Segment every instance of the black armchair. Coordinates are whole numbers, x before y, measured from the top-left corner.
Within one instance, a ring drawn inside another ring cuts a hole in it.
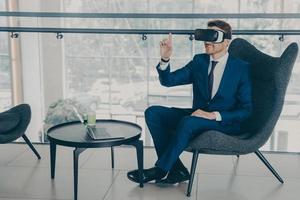
[[[0,113],[0,144],[12,142],[20,137],[22,137],[37,157],[39,159],[41,158],[39,154],[33,146],[25,134],[25,132],[27,128],[31,118],[31,110],[29,105],[27,104],[20,104],[4,112]]]
[[[252,82],[253,115],[242,125],[242,134],[238,136],[230,136],[218,131],[208,131],[203,133],[192,140],[186,150],[192,152],[193,156],[191,170],[191,175],[188,186],[187,192],[187,196],[190,196],[197,162],[199,153],[225,155],[235,155],[239,156],[244,154],[255,153],[259,158],[269,169],[282,184],[283,180],[266,159],[259,150],[267,141],[270,136],[279,117],[283,106],[286,89],[290,78],[292,69],[298,53],[298,46],[295,42],[288,46],[280,57],[272,57],[261,52],[248,42],[246,40],[238,38],[232,41],[229,48],[229,53],[234,56],[242,59],[250,63],[250,74]]]

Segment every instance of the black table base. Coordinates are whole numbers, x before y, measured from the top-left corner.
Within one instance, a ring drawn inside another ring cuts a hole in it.
[[[74,185],[74,199],[77,200],[78,198],[78,164],[79,156],[82,152],[86,150],[88,148],[75,148],[73,152],[73,165]],[[139,185],[142,189],[143,185],[142,177],[143,169],[143,141],[139,140],[135,141],[124,145],[131,145],[135,147],[136,149],[137,157],[137,161],[139,173],[140,181]],[[55,173],[56,153],[56,144],[52,142],[50,142],[50,155],[51,161],[50,159],[51,171],[51,178],[54,179],[55,177]],[[114,170],[114,150],[112,146],[111,148],[111,161],[112,167]]]
[[[141,136],[142,129],[139,125],[129,122],[117,120],[100,119],[96,121],[96,126],[97,130],[99,130],[98,134],[109,135],[111,136],[111,139],[107,138],[104,140],[93,140],[87,133],[86,127],[78,121],[61,124],[51,127],[47,132],[48,138],[50,142],[50,158],[51,178],[54,179],[55,175],[56,149],[56,145],[60,145],[75,148],[73,152],[74,193],[74,199],[77,200],[78,196],[78,169],[79,155],[88,148],[100,148],[111,147],[111,165],[114,170],[114,146],[129,145],[136,147],[138,168],[139,170],[140,182],[139,186],[143,187],[142,177],[143,167],[143,141],[139,140]],[[119,138],[120,134],[123,137]]]

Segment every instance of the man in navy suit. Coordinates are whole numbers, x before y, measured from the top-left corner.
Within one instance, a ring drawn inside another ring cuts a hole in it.
[[[193,107],[188,109],[159,106],[152,106],[146,109],[145,114],[145,119],[153,139],[158,159],[154,167],[144,170],[143,175],[144,182],[155,180],[163,184],[175,184],[189,179],[189,173],[179,158],[191,139],[205,131],[210,130],[215,130],[223,132],[227,134],[239,134],[240,127],[241,123],[249,117],[252,109],[251,94],[251,85],[249,77],[248,63],[229,55],[227,49],[229,45],[231,37],[231,26],[226,22],[219,20],[214,20],[207,23],[208,29],[220,30],[228,37],[219,43],[209,42],[204,42],[206,54],[196,54],[193,59],[183,67],[175,71],[171,72],[170,67],[170,59],[172,52],[172,35],[160,42],[160,50],[161,60],[157,67],[160,83],[164,86],[168,87],[189,84],[193,84]],[[137,170],[128,172],[127,176],[131,181],[139,182]]]

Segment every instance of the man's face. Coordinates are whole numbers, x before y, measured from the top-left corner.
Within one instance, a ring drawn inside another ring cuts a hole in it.
[[[219,53],[226,50],[229,44],[229,40],[227,39],[224,40],[224,41],[220,43],[204,42],[205,49],[207,54],[211,55]],[[208,29],[221,30],[223,30],[215,26],[211,26],[213,27],[208,27]]]

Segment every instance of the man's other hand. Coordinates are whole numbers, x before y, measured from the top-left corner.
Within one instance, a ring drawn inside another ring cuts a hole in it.
[[[207,112],[200,109],[198,109],[192,113],[191,116],[201,117],[207,119],[212,120],[216,120],[216,114],[213,112]]]

